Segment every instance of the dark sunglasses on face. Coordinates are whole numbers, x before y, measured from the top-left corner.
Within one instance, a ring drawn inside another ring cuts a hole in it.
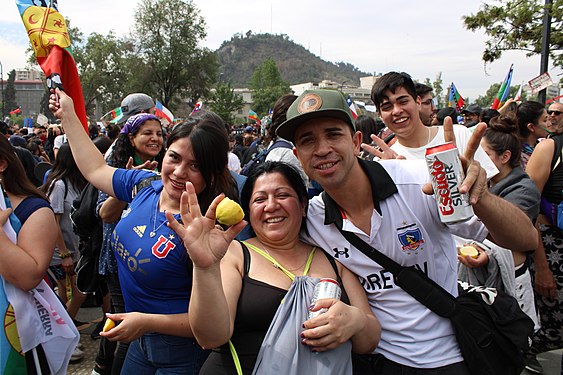
[[[549,110],[546,112],[550,115],[553,115],[558,116],[562,114],[563,112],[561,111],[553,110]]]

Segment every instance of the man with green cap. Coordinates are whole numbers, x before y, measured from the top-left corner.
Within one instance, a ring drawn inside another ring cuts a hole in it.
[[[534,228],[527,216],[515,206],[489,193],[486,186],[486,173],[472,157],[485,128],[478,129],[469,142],[464,161],[467,176],[460,188],[462,193],[468,192],[476,216],[464,222],[446,225],[440,222],[436,201],[428,185],[429,177],[424,160],[387,160],[379,162],[364,161],[358,158],[362,136],[355,128],[351,113],[342,94],[333,90],[308,90],[298,97],[287,112],[287,120],[276,129],[278,135],[294,143],[294,150],[309,178],[319,182],[326,192],[310,200],[307,216],[307,239],[330,251],[332,256],[358,275],[372,308],[382,325],[381,341],[373,356],[363,362],[365,369],[355,368],[356,373],[398,374],[405,370],[417,374],[440,369],[440,374],[464,375],[469,373],[460,353],[450,321],[435,314],[395,284],[393,275],[365,255],[344,238],[340,230],[350,232],[402,265],[417,267],[452,294],[457,295],[457,254],[451,233],[467,238],[482,239],[489,237],[502,246],[525,250],[533,249],[537,246]],[[326,307],[331,307],[331,300],[326,300]],[[313,335],[314,329],[303,333]]]

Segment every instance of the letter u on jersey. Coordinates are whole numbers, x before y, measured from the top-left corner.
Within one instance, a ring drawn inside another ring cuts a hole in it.
[[[165,258],[171,250],[173,250],[176,246],[173,242],[162,235],[160,235],[156,243],[152,246],[151,250],[153,255],[158,258],[161,259]]]

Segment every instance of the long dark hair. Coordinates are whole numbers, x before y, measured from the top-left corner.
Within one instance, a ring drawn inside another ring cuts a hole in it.
[[[109,158],[109,164],[117,168],[125,168],[130,157],[134,157],[136,153],[135,154],[135,149],[130,139],[128,134],[119,134],[115,142],[115,144],[111,154]],[[162,162],[165,152],[164,146],[162,147],[159,153],[155,156],[154,160],[158,162],[158,167],[160,171]],[[131,135],[137,134],[144,124],[131,133]]]
[[[166,148],[170,147],[175,141],[184,138],[189,138],[193,153],[197,161],[199,170],[205,182],[205,188],[198,195],[198,202],[201,208],[202,212],[205,212],[215,197],[221,193],[225,193],[226,196],[238,202],[238,192],[236,182],[227,167],[228,163],[228,158],[229,142],[227,132],[223,121],[220,116],[210,111],[199,111],[194,115],[189,117],[184,121],[174,127],[170,135],[167,140]]]
[[[526,101],[519,105],[516,112],[518,125],[518,130],[520,137],[525,138],[531,133],[527,126],[530,123],[536,125],[540,117],[545,109],[544,105],[538,102],[534,101]]]
[[[51,171],[45,183],[42,187],[42,190],[48,195],[51,193],[54,187],[53,181],[60,180],[66,180],[65,183],[69,183],[73,188],[79,192],[83,189],[87,182],[80,171],[73,157],[71,149],[69,145],[66,143],[60,147]]]
[[[2,185],[6,191],[12,194],[20,196],[35,196],[48,200],[44,193],[39,190],[29,179],[21,162],[17,156],[14,148],[5,137],[0,136],[0,159],[7,161],[7,167],[3,173]]]

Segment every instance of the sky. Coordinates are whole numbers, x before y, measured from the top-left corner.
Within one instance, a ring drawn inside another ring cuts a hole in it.
[[[245,33],[250,30],[254,33],[286,34],[291,39],[327,61],[351,63],[364,72],[381,74],[390,71],[404,71],[420,82],[428,77],[433,81],[440,71],[446,88],[453,81],[461,95],[472,100],[485,93],[490,86],[503,80],[511,64],[515,64],[512,85],[517,86],[539,75],[540,55],[528,57],[522,52],[508,52],[499,60],[485,66],[481,58],[487,36],[480,32],[467,31],[463,26],[462,16],[477,13],[482,2],[434,0],[430,1],[406,0],[385,1],[377,0],[358,0],[346,2],[339,0],[293,0],[275,1],[253,0],[223,1],[217,0],[192,0],[207,23],[207,37],[199,44],[214,50],[236,33]],[[106,35],[111,29],[118,35],[128,35],[131,31],[138,0],[58,0],[59,11],[86,35],[96,32]],[[14,0],[0,0],[0,59],[5,80],[10,69],[26,68],[27,36]],[[554,80],[559,80],[563,71],[550,66],[549,72]]]

